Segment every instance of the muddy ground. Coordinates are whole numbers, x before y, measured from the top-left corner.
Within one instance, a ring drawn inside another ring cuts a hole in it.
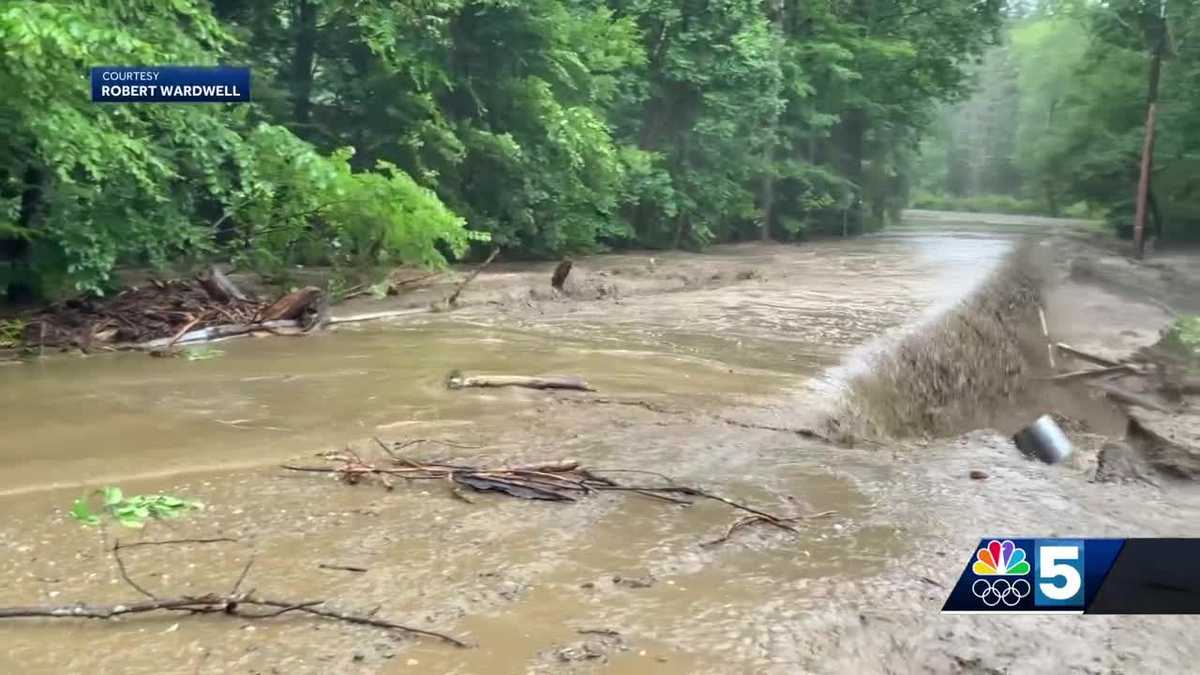
[[[1155,473],[1150,480],[1094,481],[1097,450],[1124,430],[1121,409],[1082,390],[1032,386],[1043,367],[1018,346],[1024,384],[979,407],[979,420],[958,409],[952,437],[915,428],[902,440],[865,440],[848,449],[795,434],[839,415],[855,384],[908,340],[933,339],[996,280],[1024,238],[1035,240],[1022,256],[1034,262],[1052,336],[1082,348],[1125,354],[1156,341],[1172,310],[1187,312],[1195,258],[1165,254],[1135,265],[1073,223],[970,215],[914,214],[908,227],[876,237],[799,246],[732,246],[704,254],[626,254],[580,260],[563,295],[548,290],[549,265],[497,265],[479,277],[463,310],[341,329],[326,335],[228,342],[220,359],[191,362],[133,354],[63,357],[0,369],[1,439],[0,605],[135,600],[104,547],[104,538],[232,537],[239,542],[135,549],[127,557],[131,574],[159,594],[226,591],[252,554],[256,561],[246,583],[270,595],[315,599],[464,637],[470,649],[300,617],[253,621],[216,616],[140,617],[111,622],[21,621],[0,626],[0,668],[13,672],[568,672],[1187,672],[1200,654],[1196,617],[942,616],[938,610],[980,536],[1189,536],[1200,514],[1200,489]],[[355,486],[275,468],[281,461],[351,444],[367,452],[375,435],[391,440],[435,438],[483,446],[471,449],[418,445],[414,456],[500,464],[572,457],[590,466],[652,470],[788,516],[836,510],[832,517],[803,522],[800,534],[750,528],[719,547],[700,545],[721,535],[737,516],[718,502],[684,508],[632,495],[603,494],[572,504],[524,502],[486,494],[464,504],[439,485]],[[204,513],[139,533],[84,530],[65,515],[71,500],[86,489],[117,482],[129,492],[165,490],[205,501]],[[1080,451],[1070,463],[1051,467],[1025,459],[1006,437],[1040,406],[1066,415]],[[443,377],[454,368],[475,372],[583,375],[600,392],[446,391]],[[437,289],[389,300],[383,306],[429,304]],[[371,311],[381,304],[363,300],[337,311]],[[321,568],[321,564],[363,567],[366,573]]]

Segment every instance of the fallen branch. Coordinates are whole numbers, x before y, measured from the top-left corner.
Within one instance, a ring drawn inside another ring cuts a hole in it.
[[[1047,341],[1048,361],[1051,369],[1056,369],[1056,364],[1054,356],[1054,348],[1049,335],[1045,313],[1042,307],[1039,304],[1037,308],[1043,334]]]
[[[244,335],[257,331],[269,331],[282,328],[300,328],[299,322],[292,320],[281,320],[256,323],[234,324],[223,324],[187,332],[178,337],[162,338],[134,344],[132,348],[146,350],[155,350],[164,349],[177,345],[184,345],[214,341],[230,337]]]
[[[548,376],[544,377],[491,375],[466,376],[454,370],[447,378],[447,385],[449,389],[507,387],[514,386],[541,390],[554,389],[561,389],[583,391],[596,391],[583,378],[575,376]]]
[[[382,466],[368,462],[352,450],[324,455],[326,459],[340,463],[334,466],[301,466],[285,464],[281,467],[292,471],[336,474],[345,482],[355,484],[366,476],[376,475],[389,487],[392,476],[409,480],[444,480],[454,497],[473,504],[460,488],[468,488],[477,492],[494,492],[520,499],[546,501],[573,502],[586,495],[607,491],[629,492],[683,506],[692,505],[692,498],[713,500],[749,514],[733,527],[724,539],[742,527],[761,522],[798,534],[792,523],[833,514],[828,512],[802,517],[782,517],[697,487],[681,485],[667,475],[639,469],[588,469],[572,459],[511,466],[485,467],[439,463],[424,463],[396,454],[394,447],[375,439],[387,455]],[[662,484],[622,484],[602,474],[627,473],[653,476],[661,480]]]
[[[327,322],[328,325],[347,323],[367,321],[430,313],[430,310],[426,308],[409,308],[405,309],[391,310],[372,312],[346,316],[331,316]]]
[[[365,615],[338,611],[324,608],[325,600],[285,600],[255,595],[253,591],[238,593],[254,562],[254,557],[248,561],[229,593],[212,593],[161,598],[134,581],[128,574],[119,551],[136,546],[221,541],[225,538],[202,540],[170,540],[123,545],[118,541],[113,544],[112,553],[124,582],[148,598],[146,600],[105,605],[93,605],[82,603],[66,605],[43,605],[0,607],[0,619],[19,618],[74,618],[107,619],[130,614],[151,613],[161,611],[185,611],[191,614],[223,614],[251,620],[276,617],[289,612],[299,612],[349,623],[364,625],[434,638],[458,647],[468,647],[466,643],[449,635],[434,631],[412,627],[374,617],[374,612]],[[247,611],[247,607],[269,608],[270,611],[259,612]]]
[[[494,260],[500,251],[500,247],[495,247],[486,259],[461,282],[460,282],[451,295],[447,299],[445,304],[449,307],[454,307],[460,295],[467,285]]]
[[[1122,365],[1118,362],[1110,359],[1086,352],[1061,342],[1059,342],[1054,345],[1059,350],[1077,358],[1107,367],[1116,367]]]
[[[1050,381],[1054,381],[1058,382],[1090,378],[1095,377],[1112,375],[1121,372],[1127,372],[1138,373],[1137,368],[1129,364],[1120,364],[1115,366],[1069,372],[1047,378]]]
[[[189,544],[202,544],[224,542],[230,542],[237,543],[237,539],[226,537],[216,537],[214,538],[205,538],[183,539],[143,541],[126,544],[120,544],[120,549],[127,549],[146,546],[168,545]]]
[[[13,618],[78,618],[107,619],[123,615],[165,611],[188,611],[194,613],[220,613],[246,619],[259,619],[275,617],[288,612],[295,611],[355,624],[366,625],[435,638],[458,647],[468,647],[467,643],[445,634],[362,615],[323,609],[324,600],[298,601],[281,600],[247,594],[239,595],[206,594],[206,595],[153,599],[108,605],[89,605],[81,603],[55,606],[48,605],[0,607],[0,619]],[[245,612],[243,607],[268,607],[277,610],[265,613]]]

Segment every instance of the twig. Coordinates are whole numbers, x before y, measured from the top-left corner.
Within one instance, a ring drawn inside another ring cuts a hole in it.
[[[834,515],[837,511],[826,511],[805,516],[774,520],[757,515],[747,516],[739,519],[732,523],[724,535],[716,539],[700,544],[706,547],[720,544],[729,540],[735,532],[745,527],[759,523],[765,523],[788,530],[794,533],[799,533],[795,528],[786,527],[781,523],[815,519]]]
[[[128,584],[149,600],[103,606],[78,603],[73,605],[0,607],[0,619],[29,617],[106,619],[127,614],[161,611],[185,611],[202,614],[221,613],[248,619],[265,619],[296,611],[346,622],[402,631],[435,638],[459,647],[469,646],[464,642],[446,634],[374,618],[375,610],[365,616],[320,608],[325,600],[288,601],[254,596],[254,590],[238,593],[254,562],[254,556],[249,559],[230,592],[224,595],[212,593],[199,596],[186,596],[175,598],[159,598],[135,582],[128,574],[120,554],[121,549],[138,545],[122,546],[118,540],[114,544],[112,552],[122,577]],[[275,610],[268,612],[246,612],[242,606],[270,607]],[[366,571],[365,568],[322,566],[353,571]],[[140,543],[144,545],[178,543],[184,540]]]
[[[434,631],[416,628],[380,619],[313,607],[301,606],[294,609],[318,616],[340,620],[346,622],[383,628],[399,630],[406,632],[435,638],[461,648],[469,647],[468,644],[449,635]],[[259,604],[280,607],[288,607],[293,603],[257,598],[250,604]]]
[[[217,537],[215,538],[181,539],[171,540],[145,541],[126,544],[119,544],[119,548],[124,549],[129,549],[143,546],[162,545],[189,544],[201,544],[223,542],[238,542],[237,539],[225,537]]]
[[[320,563],[318,567],[322,569],[346,571],[352,572],[363,573],[369,571],[367,568],[355,566]]]
[[[204,319],[204,313],[200,313],[200,316],[192,318],[192,321],[188,321],[177,333],[171,337],[166,346],[167,350],[175,346],[175,342],[179,342],[180,337],[186,335],[188,330],[190,330],[198,323]]]
[[[248,560],[246,564],[230,592],[230,596],[236,595],[242,584],[249,572],[255,561],[255,559],[252,555]]]
[[[452,495],[459,500],[469,504],[474,504],[475,502],[464,493],[459,487],[457,482],[454,478],[453,472],[451,472],[446,474],[447,485]]]
[[[41,617],[48,618],[83,618],[106,619],[123,615],[168,610],[188,610],[200,613],[223,613],[241,618],[257,619],[268,618],[295,611],[356,624],[395,630],[435,638],[458,647],[469,647],[467,643],[446,634],[366,616],[325,609],[320,606],[326,601],[316,600],[298,602],[259,597],[251,595],[235,596],[209,594],[201,596],[157,599],[102,606],[81,604],[54,606],[45,605],[33,606],[0,607],[0,619]],[[265,613],[246,613],[241,606],[271,607],[279,611]]]
[[[155,600],[159,599],[155,595],[134,581],[128,574],[123,560],[120,554],[121,546],[119,540],[115,540],[112,552],[120,573],[124,581],[130,586],[146,597]]]
[[[395,450],[401,450],[416,444],[429,443],[435,443],[451,447],[465,449],[478,449],[484,447],[480,445],[463,444],[439,439],[423,439],[415,439],[398,443],[394,447]]]
[[[600,635],[602,636],[619,638],[622,634],[616,630],[608,629],[577,629],[576,633],[583,635]]]

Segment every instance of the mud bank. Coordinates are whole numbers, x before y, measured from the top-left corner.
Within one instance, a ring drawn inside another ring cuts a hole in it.
[[[1031,246],[1022,246],[969,298],[872,355],[865,370],[848,381],[841,405],[825,424],[832,437],[850,443],[859,438],[880,440],[930,436],[946,436],[981,427],[1007,426],[1014,409],[1028,392],[1031,378],[1045,370],[1046,353],[1040,328],[1041,282],[1032,271]]]

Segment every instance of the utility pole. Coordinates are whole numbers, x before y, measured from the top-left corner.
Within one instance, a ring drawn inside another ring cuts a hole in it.
[[[1167,26],[1166,22],[1167,0],[1160,0],[1159,5],[1159,18],[1157,35],[1152,54],[1145,131],[1135,209],[1134,232],[1135,257],[1140,260],[1144,254],[1144,240],[1148,193],[1153,164],[1153,155],[1159,86],[1162,62],[1167,42]]]

